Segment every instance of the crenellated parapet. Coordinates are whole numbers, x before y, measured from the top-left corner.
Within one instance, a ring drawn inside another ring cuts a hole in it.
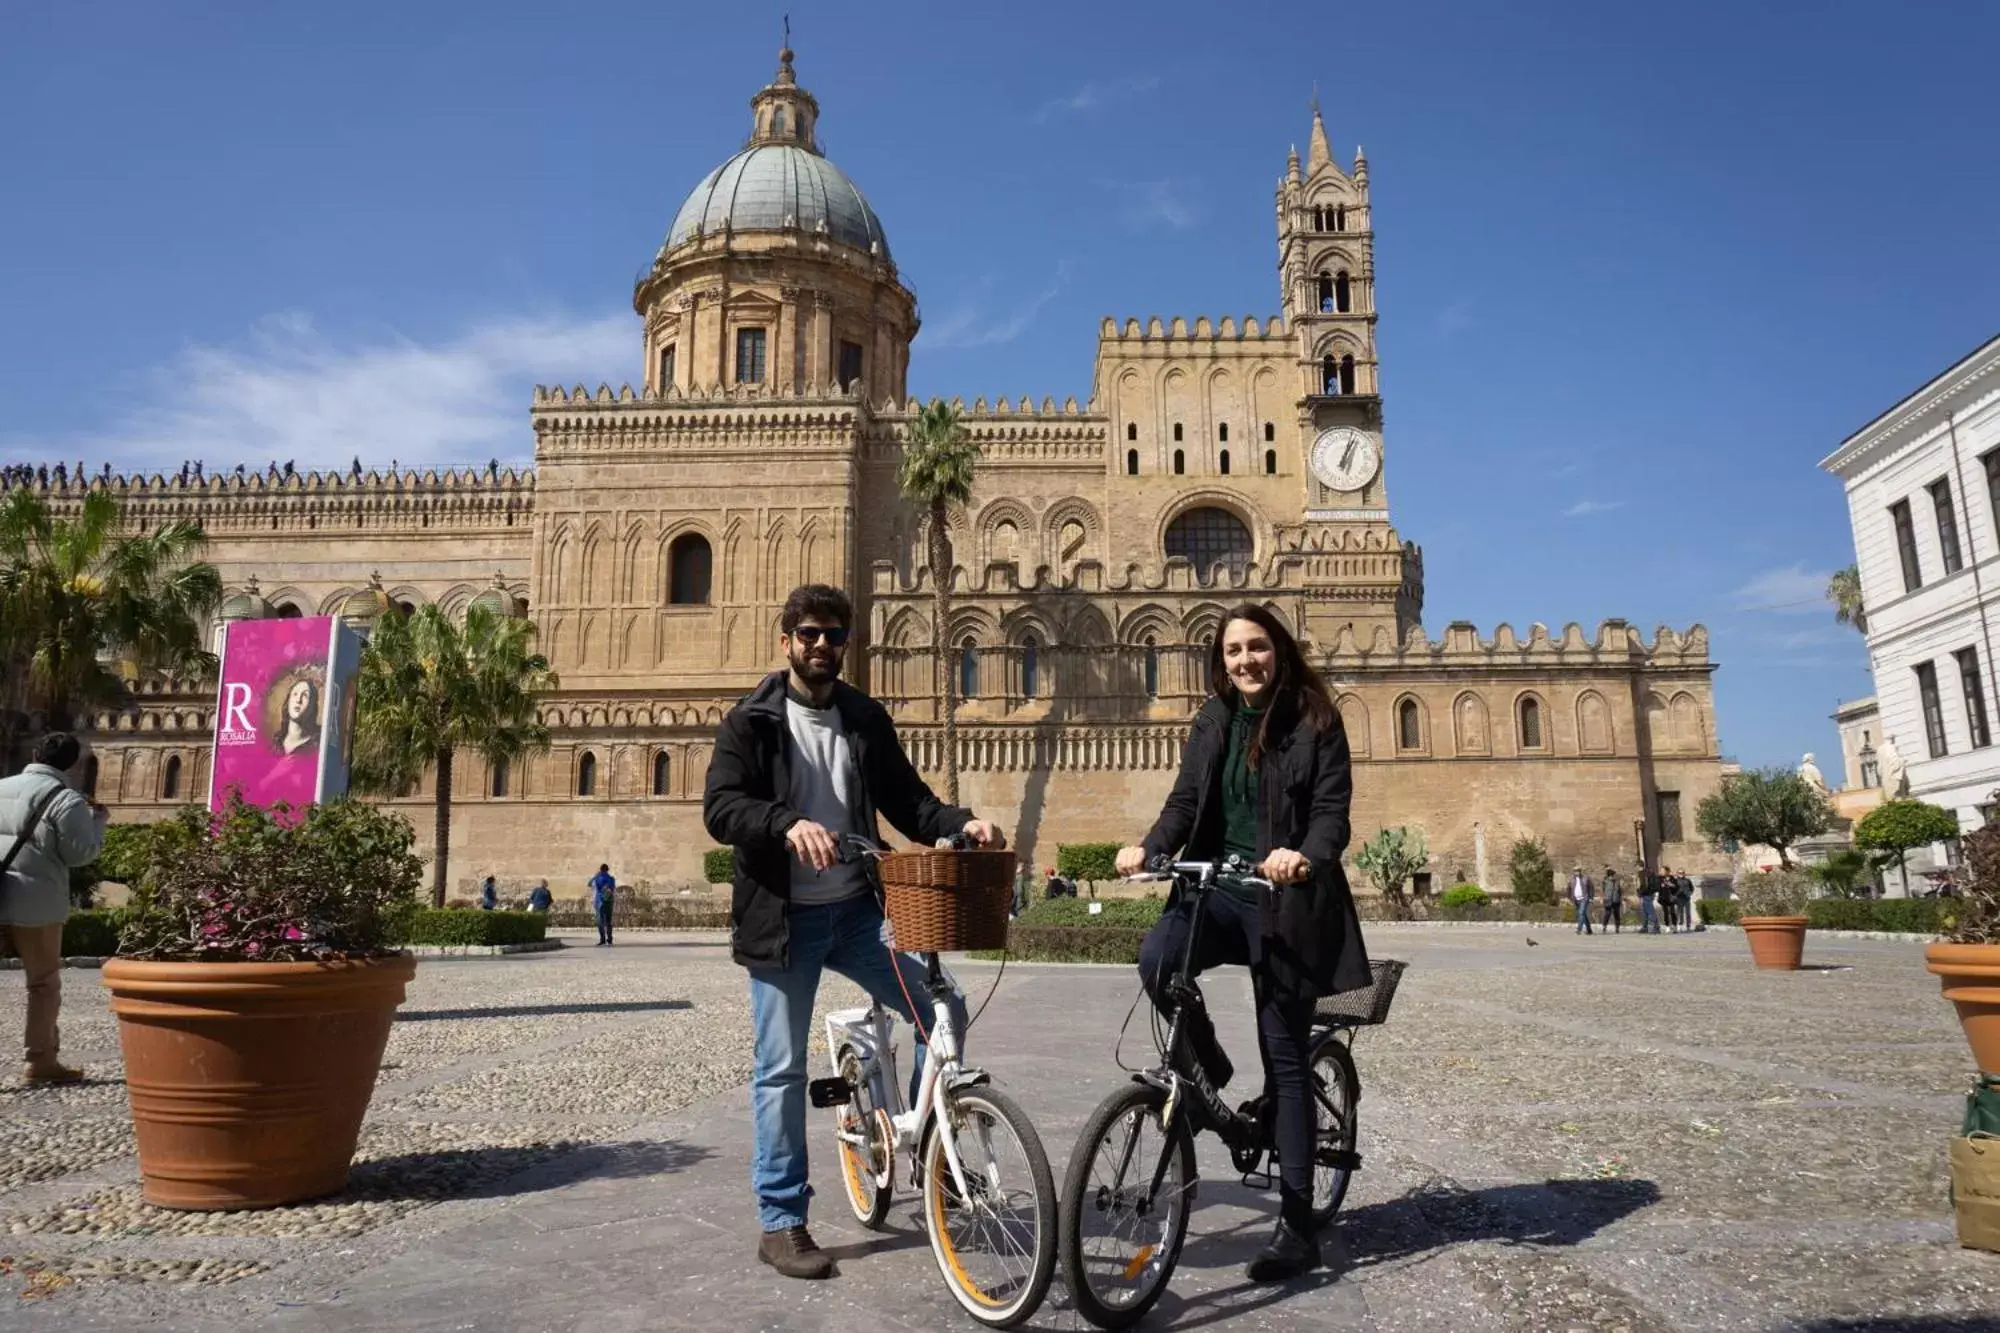
[[[1582,667],[1712,670],[1707,629],[1698,623],[1681,632],[1659,625],[1649,645],[1629,622],[1613,618],[1600,623],[1594,638],[1587,638],[1581,625],[1570,621],[1557,636],[1545,623],[1533,623],[1524,638],[1508,623],[1500,623],[1489,640],[1469,622],[1453,622],[1433,641],[1421,625],[1414,626],[1396,643],[1386,629],[1378,628],[1366,643],[1344,627],[1329,644],[1321,645],[1323,665],[1329,670],[1364,668],[1527,668],[1541,670]]]
[[[978,572],[959,564],[953,567],[953,595],[969,597],[1069,593],[1197,594],[1206,598],[1239,599],[1282,591],[1305,591],[1300,560],[1281,554],[1265,565],[1250,561],[1236,570],[1220,564],[1203,573],[1185,558],[1171,557],[1161,562],[1132,562],[1110,569],[1097,559],[1081,560],[1065,572],[1042,564],[1027,572],[1012,564],[995,563]],[[892,561],[876,561],[871,569],[872,591],[875,597],[929,597],[934,584],[928,567],[919,565],[906,577]]]
[[[481,468],[315,471],[240,468],[215,474],[186,468],[171,474],[54,475],[39,467],[29,478],[0,479],[0,492],[21,487],[40,493],[57,513],[67,513],[91,493],[109,493],[121,502],[127,521],[147,525],[176,520],[196,521],[209,533],[385,527],[476,528],[511,525],[533,511],[534,469],[493,466]]]
[[[603,384],[594,393],[580,385],[571,390],[537,386],[531,412],[539,456],[544,462],[613,453],[743,453],[766,457],[774,450],[793,452],[818,448],[851,448],[855,431],[868,409],[859,384],[849,391],[821,387],[801,395],[776,395],[750,386],[658,392],[639,391],[626,384],[615,392]]]
[[[1080,406],[1074,395],[1059,403],[1050,395],[1038,402],[1025,394],[1017,400],[975,398],[969,406],[962,397],[950,401],[970,439],[979,447],[981,467],[1073,465],[1095,471],[1103,468],[1109,433],[1108,420],[1091,406]],[[864,457],[880,460],[901,453],[905,429],[922,405],[913,399],[905,405],[885,404],[875,411],[863,443]]]
[[[1167,321],[1153,315],[1142,324],[1139,318],[1128,317],[1123,320],[1107,316],[1100,323],[1100,343],[1172,343],[1184,345],[1227,342],[1284,341],[1290,337],[1284,318],[1270,315],[1261,325],[1256,316],[1246,316],[1240,325],[1233,316],[1224,316],[1217,325],[1206,316],[1196,316],[1191,325],[1184,317],[1176,316]]]

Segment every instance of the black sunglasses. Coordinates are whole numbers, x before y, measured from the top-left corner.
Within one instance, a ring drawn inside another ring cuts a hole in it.
[[[837,648],[845,646],[849,636],[849,629],[841,627],[797,626],[791,634],[806,646],[816,645],[823,637],[829,646]]]

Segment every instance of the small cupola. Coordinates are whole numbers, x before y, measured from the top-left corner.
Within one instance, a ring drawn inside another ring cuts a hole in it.
[[[815,134],[818,106],[813,96],[798,85],[793,65],[793,53],[788,44],[779,52],[780,64],[776,79],[752,97],[753,125],[750,146],[788,145],[818,154]]]

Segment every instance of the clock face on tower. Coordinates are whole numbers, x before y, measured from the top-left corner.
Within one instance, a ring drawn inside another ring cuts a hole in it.
[[[1380,466],[1380,447],[1370,435],[1352,427],[1334,427],[1321,432],[1315,440],[1310,453],[1310,466],[1315,475],[1330,489],[1341,492],[1359,492],[1374,478]]]

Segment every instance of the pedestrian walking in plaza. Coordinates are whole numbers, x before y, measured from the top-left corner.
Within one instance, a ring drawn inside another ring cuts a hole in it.
[[[610,874],[607,864],[600,864],[599,870],[588,883],[592,893],[592,903],[599,937],[598,947],[610,946],[613,942],[613,916],[616,886],[615,878]]]
[[[538,881],[536,886],[531,890],[527,901],[528,909],[533,912],[546,913],[552,909],[552,896],[546,880]]]
[[[63,927],[70,910],[69,871],[97,860],[109,812],[71,787],[83,747],[68,733],[51,733],[36,744],[31,762],[22,773],[0,782],[0,928],[24,966],[26,986],[24,1081],[30,1085],[75,1082],[84,1075],[59,1061],[59,1025]]]
[[[1573,874],[1569,886],[1569,895],[1574,905],[1576,914],[1576,933],[1593,934],[1590,918],[1590,903],[1594,893],[1594,886],[1580,864],[1573,868]]]
[[[920,846],[961,833],[985,848],[1005,847],[999,828],[937,798],[910,763],[885,707],[839,679],[854,618],[848,595],[828,585],[805,585],[791,592],[781,613],[779,646],[789,666],[769,676],[725,716],[719,728],[704,794],[704,823],[715,840],[734,849],[731,952],[748,971],[754,1034],[754,1069],[750,1095],[755,1137],[751,1173],[762,1232],[757,1258],[790,1278],[832,1277],[834,1264],[808,1231],[806,1053],[818,986],[828,967],[863,987],[879,1003],[915,1023],[909,996],[924,994],[925,968],[914,956],[894,953],[885,945],[883,912],[864,862],[842,857],[842,834],[878,839],[878,814]],[[911,1073],[913,1090],[921,1077],[924,1048],[919,1042]],[[953,1019],[964,1031],[963,997],[953,994]]]
[[[1665,920],[1667,933],[1677,933],[1681,925],[1681,905],[1679,897],[1679,882],[1669,867],[1663,865],[1661,869],[1659,895],[1662,914]]]
[[[1601,891],[1602,903],[1602,927],[1615,933],[1622,933],[1622,884],[1614,867],[1606,865]]]
[[[1641,933],[1660,933],[1660,920],[1656,902],[1660,889],[1660,876],[1650,869],[1642,869],[1640,880]]]
[[[479,909],[486,911],[496,910],[498,906],[497,889],[495,877],[488,875],[482,882],[479,900]]]
[[[1685,928],[1689,930],[1704,930],[1705,926],[1696,905],[1697,894],[1693,881],[1683,872],[1676,877],[1677,899],[1682,908]]]

